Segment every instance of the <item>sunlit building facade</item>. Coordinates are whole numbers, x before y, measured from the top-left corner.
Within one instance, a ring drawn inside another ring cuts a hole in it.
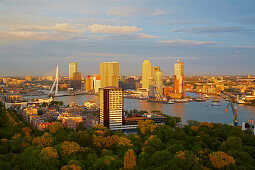
[[[69,80],[72,80],[74,76],[74,72],[75,74],[77,71],[77,62],[73,62],[75,63],[69,63]]]
[[[117,62],[103,62],[105,63],[100,63],[99,68],[100,75],[101,81],[101,87],[103,88],[109,86],[119,87],[119,63]]]
[[[151,64],[149,60],[144,60],[142,66],[142,88],[150,89],[149,88],[149,79],[151,76]]]
[[[178,59],[176,64],[174,64],[174,88],[176,93],[183,93],[183,86],[184,70],[184,63],[179,61]]]
[[[106,127],[110,128],[111,129],[117,126],[122,126],[123,122],[123,91],[121,88],[113,87],[108,87],[104,88],[100,88],[99,91],[100,103],[99,101],[100,114],[99,118],[100,124],[102,124]]]
[[[163,93],[163,74],[160,70],[160,68],[158,65],[157,67],[153,67],[153,75],[152,75],[154,83],[153,85],[157,88],[158,92],[162,97]]]

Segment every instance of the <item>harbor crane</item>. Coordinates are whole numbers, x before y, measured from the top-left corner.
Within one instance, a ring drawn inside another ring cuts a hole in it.
[[[228,107],[231,106],[232,111],[233,115],[234,118],[233,123],[234,126],[238,126],[237,114],[237,110],[236,106],[234,106],[233,102],[231,102],[227,105],[226,112],[228,111]]]

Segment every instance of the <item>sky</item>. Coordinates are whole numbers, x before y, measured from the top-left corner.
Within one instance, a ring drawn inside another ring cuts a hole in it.
[[[68,62],[78,62],[78,71],[85,75],[99,73],[99,63],[109,61],[116,61],[120,63],[120,75],[141,75],[143,59],[150,59],[152,66],[160,66],[165,76],[173,75],[173,67],[177,59],[185,63],[185,75],[255,75],[255,0],[249,0],[147,0],[19,0],[0,0],[0,76],[20,76],[24,75],[39,76],[50,75],[58,64],[62,75],[68,75]]]

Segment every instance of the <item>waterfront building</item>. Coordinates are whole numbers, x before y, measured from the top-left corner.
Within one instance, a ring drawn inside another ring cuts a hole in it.
[[[109,86],[119,87],[119,63],[117,62],[103,62],[105,63],[100,63],[99,68],[100,75],[101,81],[101,87],[103,88]]]
[[[184,63],[179,61],[179,60],[176,61],[178,62],[174,64],[174,88],[176,93],[183,93],[183,86],[184,70]]]
[[[85,86],[86,91],[91,91],[92,88],[91,87],[90,75],[88,75],[86,79]]]
[[[154,86],[156,87],[158,91],[157,93],[161,94],[159,95],[162,96],[163,92],[163,74],[160,70],[160,68],[158,65],[157,67],[153,67],[153,73],[152,77],[153,75]]]
[[[72,62],[74,63],[69,63],[69,80],[72,80],[74,77],[74,73],[78,72],[77,71],[77,62]]]
[[[101,80],[99,75],[97,75],[95,79],[95,83],[94,81],[95,86],[94,84],[95,93],[98,93],[100,88],[101,88]]]
[[[149,79],[151,76],[151,64],[149,60],[144,60],[142,66],[142,88],[150,89],[149,88]]]
[[[32,77],[30,76],[26,76],[25,79],[26,81],[30,81],[31,82],[32,81]]]
[[[80,90],[81,88],[81,73],[79,72],[75,72],[73,75],[73,77],[70,81],[70,88],[73,88],[73,90]]]
[[[123,90],[120,88],[109,86],[111,87],[100,88],[99,91],[99,95],[100,99],[99,104],[100,111],[99,120],[100,124],[102,124],[106,127],[111,128],[109,129],[114,129],[115,126],[122,126],[123,122]]]

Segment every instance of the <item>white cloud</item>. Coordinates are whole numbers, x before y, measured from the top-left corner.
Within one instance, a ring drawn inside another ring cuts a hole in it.
[[[163,15],[167,14],[167,12],[159,9],[157,11],[156,9],[153,13],[153,15],[158,16],[159,15]]]
[[[59,32],[76,33],[81,33],[85,32],[85,29],[81,30],[79,30],[75,28],[71,24],[67,23],[56,23],[55,25],[51,26],[27,26],[19,27],[12,30],[18,31],[16,30],[21,31],[19,30],[28,31],[48,31]]]
[[[185,60],[199,60],[199,58],[197,57],[176,57],[168,56],[166,57],[149,57],[149,59],[154,60],[178,60],[176,59]]]
[[[0,38],[2,38],[6,40],[40,40],[44,41],[51,40],[65,40],[70,39],[74,37],[76,37],[79,35],[68,34],[68,35],[52,33],[41,32],[23,31],[0,31]]]
[[[148,35],[149,34],[140,33],[142,34],[137,34],[137,38],[140,39],[149,39],[158,38],[158,36]]]
[[[225,46],[223,47],[232,48],[238,48],[251,49],[255,49],[255,46]]]
[[[109,10],[108,13],[109,15],[120,16],[129,16],[134,15],[140,12],[140,10],[135,8],[113,8]]]
[[[116,26],[108,25],[92,24],[94,25],[89,25],[88,28],[92,33],[108,33],[123,34],[127,34],[137,32],[143,30],[140,28],[135,27],[137,26],[118,26],[120,25]]]
[[[166,44],[181,45],[212,45],[221,44],[225,44],[224,42],[220,42],[208,41],[202,41],[188,40],[178,39],[176,40],[170,40],[164,41],[160,41],[160,43]]]

